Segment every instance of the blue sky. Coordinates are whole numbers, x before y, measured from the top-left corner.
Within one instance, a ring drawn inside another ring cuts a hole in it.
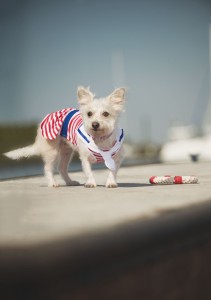
[[[180,122],[186,125],[192,123],[200,124],[208,101],[210,76],[209,71],[209,25],[211,21],[211,3],[207,0],[179,0],[175,1],[157,0],[140,1],[136,0],[125,1],[115,0],[100,1],[94,0],[50,0],[25,1],[5,0],[0,17],[0,36],[2,42],[0,48],[0,62],[2,67],[0,74],[0,123],[40,121],[49,112],[66,107],[77,106],[76,95],[76,89],[78,85],[90,86],[97,96],[104,96],[110,93],[115,87],[124,86],[128,88],[126,111],[121,120],[123,126],[132,141],[139,142],[148,139],[160,143],[165,140],[168,127],[173,122]]]

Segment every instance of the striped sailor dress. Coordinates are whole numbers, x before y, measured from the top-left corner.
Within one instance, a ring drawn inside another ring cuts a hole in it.
[[[115,163],[113,159],[114,156],[119,150],[123,141],[124,136],[123,129],[119,129],[118,137],[114,145],[111,149],[99,149],[92,139],[92,137],[87,134],[84,128],[83,123],[82,117],[80,111],[74,108],[67,108],[49,114],[44,118],[40,125],[41,131],[44,138],[48,140],[55,140],[57,137],[59,135],[67,139],[73,145],[77,146],[77,140],[78,138],[84,142],[92,157],[94,156],[94,162],[99,163],[104,162],[109,169],[114,170],[115,168]],[[92,158],[89,162],[93,162]]]

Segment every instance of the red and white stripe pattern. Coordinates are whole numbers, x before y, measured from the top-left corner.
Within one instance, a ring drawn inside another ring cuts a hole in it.
[[[88,148],[91,153],[95,158],[96,159],[96,163],[100,163],[104,162],[104,159],[101,154],[94,151],[89,148]]]
[[[73,109],[69,108],[66,108],[68,109],[65,109],[48,114],[43,120],[40,125],[42,133],[42,134],[45,138],[49,140],[53,140],[56,139],[57,135],[60,133],[63,122],[68,113]]]
[[[66,138],[74,145],[77,145],[77,132],[78,128],[82,125],[83,121],[81,115],[81,114],[79,111],[75,113],[73,117],[72,116],[68,124],[67,130],[67,134]]]
[[[94,155],[96,159],[96,163],[101,163],[105,161],[103,157],[100,153],[94,151],[88,147],[89,151]],[[118,148],[118,150],[113,153],[112,153],[111,157],[113,158],[115,155],[119,150]],[[108,150],[100,150],[104,152],[110,151]]]
[[[64,121],[66,117],[71,111],[76,110],[73,108],[67,108],[49,114],[44,118],[40,125],[42,133],[42,134],[46,139],[50,140],[54,140],[60,134],[62,127]],[[76,112],[72,118],[71,118],[69,124],[68,122],[67,134],[66,138],[74,144],[76,144],[76,130],[81,126],[82,122],[82,118],[80,112]]]
[[[154,176],[150,177],[149,182],[152,184],[189,184],[198,183],[198,178],[195,176],[174,176],[167,175],[163,176]]]

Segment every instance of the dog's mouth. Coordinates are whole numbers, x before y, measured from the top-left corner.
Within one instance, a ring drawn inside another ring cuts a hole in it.
[[[98,128],[92,128],[91,130],[95,132],[100,131],[102,131],[102,129]]]
[[[100,128],[96,129],[92,129],[90,130],[90,134],[94,140],[105,140],[110,137],[113,133],[113,131],[109,133],[108,131],[107,133],[107,130]]]
[[[104,135],[105,134],[105,130],[102,128],[90,128],[90,133],[91,135],[95,135],[99,136],[100,135]]]

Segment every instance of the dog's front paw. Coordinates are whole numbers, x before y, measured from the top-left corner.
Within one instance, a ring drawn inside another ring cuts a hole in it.
[[[87,188],[95,188],[96,186],[96,185],[95,181],[87,181],[84,186]]]
[[[115,182],[107,182],[106,185],[107,188],[117,188],[118,186],[119,185]]]
[[[60,186],[58,183],[54,183],[47,186],[56,188]]]

